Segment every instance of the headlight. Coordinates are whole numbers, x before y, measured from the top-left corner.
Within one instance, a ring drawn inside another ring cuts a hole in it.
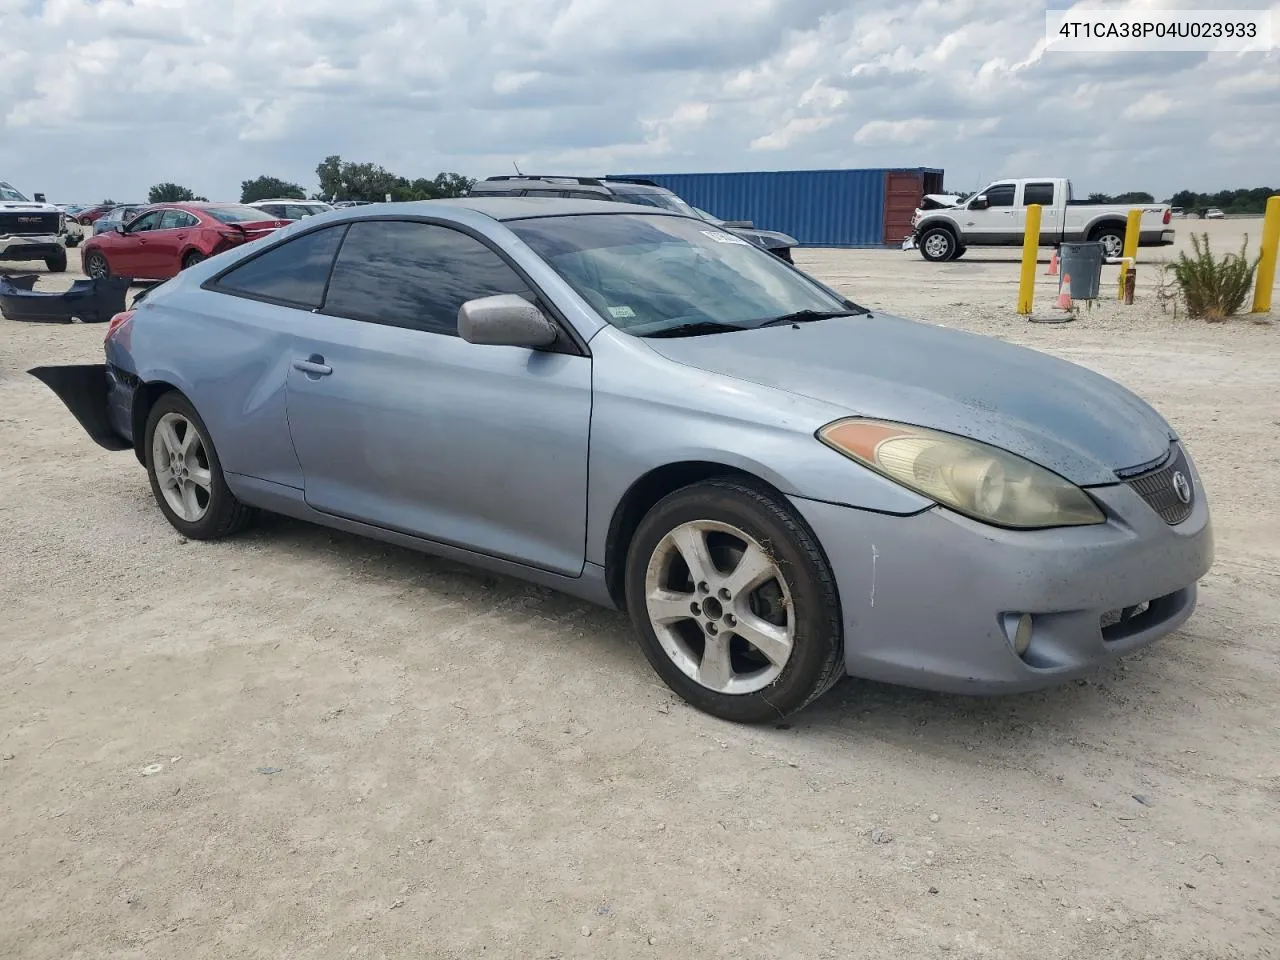
[[[903,424],[854,418],[832,422],[817,433],[823,442],[856,461],[906,487],[956,511],[983,522],[1004,527],[1027,529],[1104,523],[1105,517],[1085,491],[1049,470],[1000,449],[967,438]]]

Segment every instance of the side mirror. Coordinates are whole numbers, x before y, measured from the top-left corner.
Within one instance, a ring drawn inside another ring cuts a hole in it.
[[[42,193],[34,193],[34,202],[39,203],[46,203],[46,195]]]
[[[458,312],[458,331],[463,340],[475,344],[515,346],[530,348],[543,348],[551,345],[558,339],[558,329],[537,307],[518,295],[504,294],[471,300],[464,303]]]
[[[975,210],[983,210],[989,208],[989,202],[986,195],[975,197],[969,204],[969,208]]]
[[[114,231],[119,234],[123,235],[126,231],[124,223],[119,223],[114,226]]]

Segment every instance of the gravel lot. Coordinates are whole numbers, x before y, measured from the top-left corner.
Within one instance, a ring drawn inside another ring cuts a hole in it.
[[[1161,314],[1144,267],[1135,308],[1104,301],[1069,325],[1031,325],[1013,315],[1017,269],[1013,252],[934,266],[900,251],[809,251],[797,260],[866,304],[1031,345],[1112,375],[1155,403],[1181,431],[1199,462],[1214,512],[1219,560],[1203,582],[1201,608],[1182,631],[1090,680],[1041,694],[1005,699],[952,698],[848,680],[787,727],[738,728],[687,709],[650,672],[623,617],[521,583],[291,521],[270,519],[232,543],[187,544],[163,521],[133,456],[100,450],[26,369],[40,363],[99,361],[103,327],[0,323],[0,650],[0,957],[43,958],[723,957],[1246,958],[1280,955],[1280,348],[1278,329],[1242,319],[1214,326]],[[1260,221],[1186,222],[1229,250]]]

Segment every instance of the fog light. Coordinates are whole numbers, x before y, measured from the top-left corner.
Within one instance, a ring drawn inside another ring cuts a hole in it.
[[[1017,625],[1012,638],[1012,642],[1015,653],[1020,657],[1024,656],[1028,649],[1032,634],[1033,622],[1030,614],[1024,614],[1017,620]]]

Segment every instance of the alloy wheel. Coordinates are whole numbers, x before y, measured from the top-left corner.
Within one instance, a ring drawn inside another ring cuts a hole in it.
[[[666,534],[653,551],[645,574],[645,606],[654,631],[664,652],[679,670],[706,689],[725,694],[755,693],[777,680],[792,655],[795,637],[795,618],[790,590],[777,562],[756,540],[735,526],[717,521],[701,520],[680,524]]]
[[[208,510],[212,494],[212,474],[207,450],[203,439],[193,423],[180,413],[171,412],[164,415],[156,425],[152,442],[152,456],[153,470],[163,496],[171,510],[183,521],[193,523],[202,519]]]

